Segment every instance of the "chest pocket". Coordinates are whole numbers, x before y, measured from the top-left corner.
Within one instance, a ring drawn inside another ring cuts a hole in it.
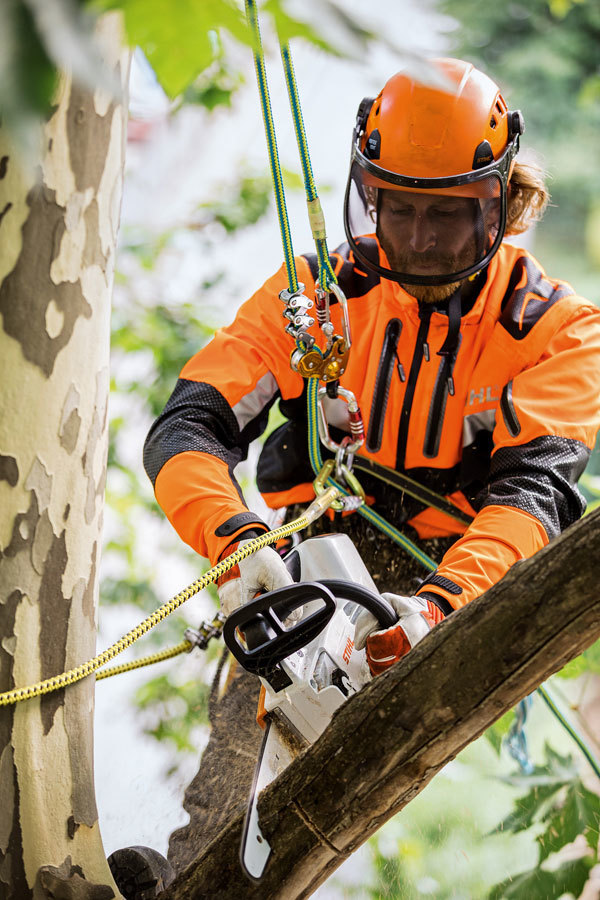
[[[458,351],[462,342],[462,334],[459,334],[456,348],[451,354],[442,356],[440,362],[430,405],[423,449],[423,456],[433,458],[438,455],[447,400],[448,396],[454,396],[455,388],[452,374]]]
[[[405,381],[405,374],[398,359],[397,352],[398,343],[402,329],[402,322],[396,318],[390,320],[386,327],[375,384],[369,419],[369,424],[366,441],[366,447],[369,452],[375,453],[380,449],[382,438],[384,422],[392,376],[395,368],[397,368],[401,381]]]

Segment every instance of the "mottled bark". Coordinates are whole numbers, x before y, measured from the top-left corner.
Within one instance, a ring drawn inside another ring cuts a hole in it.
[[[419,793],[432,777],[452,758],[510,708],[600,636],[600,597],[597,590],[596,562],[600,548],[600,513],[598,509],[532,558],[516,565],[485,595],[438,625],[408,656],[347,701],[335,715],[328,730],[262,793],[259,805],[261,828],[274,851],[262,882],[256,886],[243,876],[238,857],[243,815],[235,815],[201,855],[184,870],[160,898],[175,900],[203,897],[220,898],[235,897],[290,900],[307,897],[374,832]]]
[[[0,376],[3,389],[3,411],[0,429],[0,692],[41,680],[84,661],[95,653],[97,574],[106,465],[110,304],[124,160],[126,114],[122,104],[98,91],[94,95],[65,78],[61,79],[54,113],[41,133],[38,165],[27,166],[5,132],[0,131]],[[68,897],[102,900],[118,895],[106,863],[99,832],[93,780],[92,732],[94,683],[91,678],[67,690],[0,710],[0,892],[1,898]],[[97,38],[125,86],[129,59],[122,50],[119,18],[113,15],[100,20]]]

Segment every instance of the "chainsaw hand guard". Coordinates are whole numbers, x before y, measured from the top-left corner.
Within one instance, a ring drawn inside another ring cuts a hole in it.
[[[398,618],[391,605],[384,599],[361,585],[336,579],[317,582],[301,582],[259,596],[234,612],[228,617],[223,630],[224,641],[234,656],[246,670],[256,675],[268,678],[283,660],[308,644],[326,627],[336,610],[336,597],[355,602],[373,614],[384,629],[395,625]],[[324,605],[305,616],[290,628],[282,623],[295,610],[316,600],[322,600]],[[239,632],[243,633],[245,640],[241,639]]]
[[[223,634],[225,643],[234,656],[247,671],[267,678],[280,662],[312,641],[330,621],[336,609],[335,599],[329,589],[318,583],[304,582],[279,589],[259,596],[231,614],[224,625]],[[287,629],[283,622],[293,611],[315,600],[323,600],[323,605]],[[242,642],[237,629],[249,638],[245,647]]]

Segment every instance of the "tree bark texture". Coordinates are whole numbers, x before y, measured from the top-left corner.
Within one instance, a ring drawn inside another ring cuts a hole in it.
[[[238,857],[243,815],[237,813],[200,856],[185,869],[161,896],[161,900],[235,897],[290,900],[307,897],[372,834],[422,790],[434,775],[497,719],[600,636],[600,596],[597,589],[596,563],[600,546],[600,513],[598,509],[529,560],[516,564],[502,580],[478,600],[447,618],[401,661],[352,697],[337,711],[328,730],[262,793],[259,803],[260,828],[274,850],[262,881],[256,886],[242,874]]]
[[[26,165],[6,134],[0,131],[0,374],[3,392],[3,412],[0,429],[0,692],[37,682],[83,662],[95,653],[98,571],[106,465],[110,306],[124,162],[126,112],[123,104],[99,91],[93,94],[63,77],[59,84],[56,109],[41,134],[40,156],[35,166]],[[107,900],[118,893],[108,869],[98,827],[93,778],[93,678],[71,687],[0,711],[0,895],[4,898],[57,897]],[[97,36],[108,63],[116,69],[125,88],[128,74],[128,56],[122,51],[120,17],[112,15],[100,20]]]

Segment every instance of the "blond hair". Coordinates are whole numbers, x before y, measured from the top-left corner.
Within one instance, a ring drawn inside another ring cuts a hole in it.
[[[510,178],[508,188],[506,235],[512,235],[521,234],[542,218],[550,197],[545,181],[545,173],[539,166],[533,163],[525,163],[515,162]]]

